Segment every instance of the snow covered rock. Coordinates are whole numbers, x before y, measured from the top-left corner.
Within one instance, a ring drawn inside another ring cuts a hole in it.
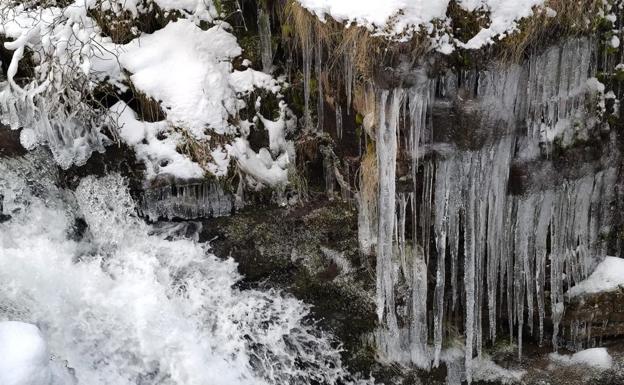
[[[603,336],[624,336],[624,259],[613,257],[606,257],[595,269],[589,277],[570,289],[567,293],[569,303],[566,306],[563,324],[571,329],[573,335],[576,335],[578,340],[589,337],[594,338],[599,338]],[[583,328],[576,326],[580,322],[592,327]]]
[[[624,259],[615,257],[608,256],[599,264],[591,275],[585,280],[570,289],[567,294],[571,297],[574,297],[589,294],[596,294],[602,292],[610,292],[624,286]]]
[[[37,326],[26,323],[9,321],[0,323],[0,384],[5,385],[68,385],[73,383],[69,374],[51,362],[46,342]]]
[[[614,363],[606,348],[592,348],[577,352],[571,355],[563,355],[556,353],[550,353],[550,359],[555,363],[568,366],[573,365],[583,365],[602,370],[610,369]]]

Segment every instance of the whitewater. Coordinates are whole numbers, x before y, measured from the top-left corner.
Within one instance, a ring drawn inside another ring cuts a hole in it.
[[[138,216],[125,179],[117,174],[83,178],[74,191],[60,187],[58,171],[47,151],[37,150],[19,158],[0,158],[0,258],[0,321],[22,321],[38,326],[49,350],[50,363],[64,368],[76,384],[97,385],[196,385],[353,383],[341,365],[340,352],[331,335],[318,329],[310,319],[309,309],[304,303],[275,290],[241,290],[234,285],[241,279],[234,261],[213,256],[207,245],[179,234],[186,233],[185,224],[148,225]]]

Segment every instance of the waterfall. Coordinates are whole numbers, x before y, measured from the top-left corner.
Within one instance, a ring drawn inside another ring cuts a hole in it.
[[[55,361],[71,368],[78,384],[100,385],[109,384],[127,385],[146,384],[180,385],[209,384],[358,384],[345,373],[331,336],[305,321],[309,309],[302,302],[277,291],[244,290],[233,287],[240,278],[233,260],[219,258],[211,253],[208,247],[180,234],[190,233],[183,222],[149,226],[139,219],[123,178],[116,174],[83,178],[75,191],[60,189],[57,169],[44,150],[36,150],[21,158],[0,158],[0,192],[4,199],[2,214],[11,218],[0,223],[0,321],[12,320],[37,324]]]

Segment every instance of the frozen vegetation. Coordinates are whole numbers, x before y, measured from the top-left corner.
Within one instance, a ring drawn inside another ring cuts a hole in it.
[[[347,0],[343,1],[323,0],[297,0],[307,9],[314,13],[323,20],[329,16],[336,20],[365,27],[376,34],[404,40],[423,29],[429,33],[438,32],[435,36],[436,49],[444,53],[450,53],[457,47],[476,49],[492,43],[517,29],[517,23],[520,19],[531,16],[535,11],[546,12],[549,8],[544,6],[544,0],[461,0],[457,2],[459,6],[469,12],[480,11],[489,13],[490,22],[488,26],[481,29],[468,41],[462,42],[454,38],[452,33],[439,33],[436,29],[438,25],[446,23],[449,0],[390,0],[386,1],[372,0]]]

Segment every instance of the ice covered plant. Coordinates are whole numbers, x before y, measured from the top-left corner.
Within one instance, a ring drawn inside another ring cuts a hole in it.
[[[100,77],[118,75],[109,40],[99,35],[97,27],[91,19],[86,16],[86,8],[75,4],[62,8],[56,6],[39,7],[27,2],[19,4],[10,2],[0,6],[0,31],[5,49],[13,52],[7,65],[6,80],[0,84],[0,105],[2,112],[1,121],[15,129],[22,127],[21,142],[28,150],[38,143],[47,143],[61,167],[68,167],[72,164],[85,162],[93,150],[102,151],[105,142],[100,130],[106,125],[106,115],[101,113],[102,108],[92,94]],[[32,76],[25,77],[19,76],[27,72]]]

